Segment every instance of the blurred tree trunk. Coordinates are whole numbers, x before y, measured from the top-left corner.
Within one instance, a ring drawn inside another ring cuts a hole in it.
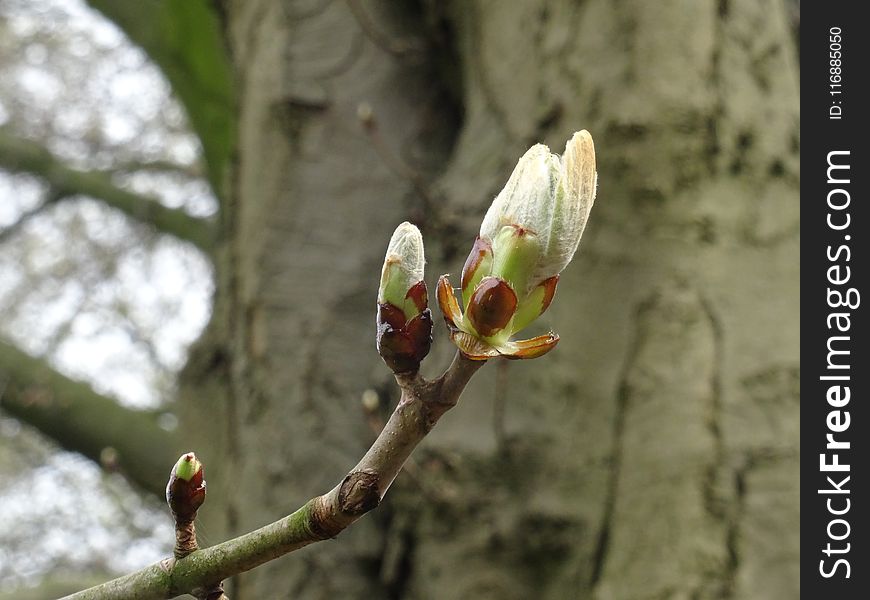
[[[242,576],[231,590],[233,600],[260,598],[795,598],[798,588],[798,134],[797,66],[784,3],[752,0],[475,2],[418,3],[228,0],[222,6],[225,34],[238,78],[238,141],[224,214],[215,316],[183,374],[183,427],[209,467],[210,492],[203,529],[212,541],[263,525],[329,488],[354,464],[373,437],[358,399],[365,389],[376,389],[388,412],[398,395],[374,348],[374,307],[380,264],[392,228],[407,217],[421,225],[427,243],[429,289],[440,272],[459,271],[484,211],[525,148],[539,140],[559,152],[573,131],[586,127],[594,135],[599,158],[599,197],[578,257],[563,276],[555,302],[544,320],[563,336],[558,350],[537,362],[487,365],[415,458],[416,473],[402,475],[384,505],[333,542],[321,543]],[[436,329],[436,348],[423,369],[431,373],[446,366],[452,349],[443,328]],[[361,102],[372,108],[375,133],[367,132],[357,116]]]

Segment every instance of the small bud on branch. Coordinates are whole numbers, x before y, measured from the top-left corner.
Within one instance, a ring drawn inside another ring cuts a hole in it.
[[[377,327],[377,346],[379,353],[388,366],[396,373],[416,372],[422,360],[430,351],[432,322],[426,285],[423,280],[425,260],[422,236],[415,225],[405,222],[397,227],[390,241],[383,266],[378,296]]]
[[[175,543],[174,554],[177,559],[182,558],[197,550],[198,546],[194,523],[198,510],[204,502],[206,493],[206,485],[202,464],[192,451],[181,456],[173,467],[166,489],[166,499],[175,521]]]
[[[171,472],[166,491],[167,502],[173,515],[177,521],[191,521],[195,518],[197,511],[204,502],[206,493],[206,485],[202,463],[198,460],[192,451],[181,456],[175,464]]]
[[[182,455],[174,465],[166,489],[166,499],[175,520],[175,541],[174,554],[176,559],[181,559],[191,554],[199,549],[195,527],[195,521],[198,509],[204,504],[206,493],[203,464],[196,458],[195,452],[189,452]],[[192,591],[197,598],[207,600],[227,600],[224,593],[222,580]]]

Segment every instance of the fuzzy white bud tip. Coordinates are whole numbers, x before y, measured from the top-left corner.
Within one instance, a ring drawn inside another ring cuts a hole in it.
[[[378,296],[378,302],[391,302],[397,306],[401,306],[409,289],[424,278],[425,257],[422,236],[418,228],[409,222],[404,222],[397,227],[390,240],[384,262]]]
[[[537,245],[538,258],[528,278],[528,284],[532,286],[560,273],[569,263],[577,249],[596,194],[596,170],[594,145],[589,131],[583,130],[575,133],[567,143],[562,157],[551,153],[542,143],[532,146],[519,161],[503,190],[496,197],[484,218],[480,231],[480,237],[490,242],[494,241],[504,226],[518,227],[533,234]]]

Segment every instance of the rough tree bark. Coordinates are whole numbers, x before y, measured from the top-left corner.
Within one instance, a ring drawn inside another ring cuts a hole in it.
[[[237,141],[223,211],[215,314],[184,372],[180,402],[182,432],[209,466],[210,502],[200,515],[214,540],[255,528],[287,513],[353,465],[372,438],[358,400],[365,389],[377,389],[386,407],[398,397],[373,347],[375,299],[380,261],[392,227],[409,216],[420,225],[427,243],[429,289],[440,272],[458,272],[484,210],[523,151],[538,140],[558,149],[577,128],[592,131],[599,157],[600,193],[578,257],[565,274],[548,318],[563,338],[557,351],[531,364],[487,365],[466,392],[462,408],[446,416],[416,460],[415,477],[404,475],[383,505],[335,542],[303,550],[237,578],[227,590],[235,600],[263,597],[324,598],[792,598],[798,596],[798,175],[799,141],[796,61],[784,4],[773,0],[582,1],[413,3],[225,0],[219,8],[237,79]],[[444,367],[451,352],[445,331],[439,329],[431,362]],[[375,126],[367,131],[357,116],[361,102],[372,108]]]

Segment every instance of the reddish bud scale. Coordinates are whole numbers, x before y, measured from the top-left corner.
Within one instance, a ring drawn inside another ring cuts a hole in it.
[[[418,311],[422,312],[428,308],[428,297],[427,288],[425,282],[421,280],[421,281],[411,287],[406,294],[406,299],[411,299],[418,310]]]
[[[560,339],[558,335],[553,332],[529,339],[514,343],[515,349],[513,353],[504,355],[505,357],[512,360],[523,359],[531,359],[536,358],[545,354],[554,348]]]
[[[457,329],[457,324],[462,318],[462,313],[458,302],[449,281],[448,275],[444,274],[439,279],[437,289],[437,300],[448,328],[452,331]]]
[[[384,362],[396,373],[402,373],[415,371],[419,369],[420,362],[428,355],[432,340],[431,332],[432,328],[431,310],[424,308],[420,314],[406,322],[402,310],[388,303],[378,304],[377,331],[377,349]]]
[[[484,337],[492,336],[505,328],[517,309],[517,296],[507,283],[497,278],[488,277],[483,279],[473,292],[468,306],[467,317],[477,332]]]
[[[511,359],[530,359],[539,357],[553,349],[559,341],[559,336],[552,332],[533,338],[514,342],[510,341],[494,346],[479,337],[479,333],[469,333],[462,324],[464,319],[454,292],[447,275],[442,275],[439,280],[437,290],[437,299],[448,327],[451,339],[464,356],[472,360],[485,360],[499,356]],[[555,290],[557,278],[543,282],[546,291],[542,304],[548,305]],[[503,296],[503,292],[495,292],[495,296]]]
[[[548,308],[554,297],[559,279],[559,275],[556,275],[539,284],[545,288],[542,304],[541,313],[542,315]]]
[[[382,326],[388,326],[392,329],[399,330],[405,326],[406,320],[404,313],[401,309],[389,303],[380,303],[378,306],[377,318],[378,324],[378,331],[381,331]]]
[[[473,247],[467,258],[462,271],[461,284],[461,289],[466,291],[473,276],[483,260],[492,253],[491,244],[487,241],[478,236],[475,240]]]

